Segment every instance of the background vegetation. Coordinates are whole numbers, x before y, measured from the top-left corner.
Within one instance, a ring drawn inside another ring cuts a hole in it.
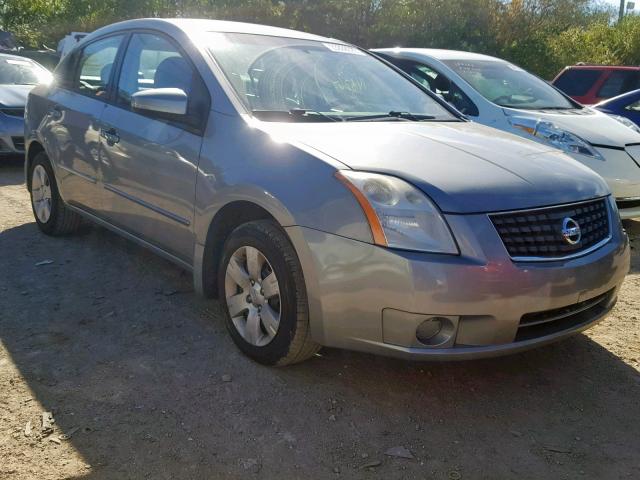
[[[103,25],[128,18],[145,17],[201,17],[249,21],[292,28],[347,40],[365,47],[392,46],[420,46],[470,50],[504,57],[547,78],[552,78],[563,66],[581,61],[612,64],[640,65],[640,16],[627,16],[621,23],[614,23],[611,8],[590,0],[38,0],[0,0],[0,28],[11,31],[23,45],[31,47],[47,46],[55,48],[57,41],[70,31],[91,31]]]

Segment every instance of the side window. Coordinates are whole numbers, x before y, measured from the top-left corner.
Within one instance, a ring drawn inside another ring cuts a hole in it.
[[[412,68],[411,76],[415,78],[454,107],[463,114],[471,116],[478,116],[479,112],[477,107],[473,102],[456,84],[440,73],[423,64],[417,64]]]
[[[554,83],[554,86],[570,96],[582,96],[586,95],[600,77],[602,72],[598,70],[578,69],[567,69],[560,75]]]
[[[193,71],[190,65],[170,42],[161,36],[150,34],[135,34],[131,39],[124,59],[118,87],[118,103],[129,106],[133,94],[142,90],[157,88],[181,88],[188,96],[191,92],[193,81]]]
[[[104,97],[109,89],[109,83],[112,77],[111,75],[118,50],[124,36],[118,35],[99,40],[86,46],[81,52],[76,73],[75,89],[85,95],[95,97]]]
[[[160,118],[164,118],[196,130],[201,130],[203,119],[208,114],[209,98],[206,87],[191,65],[178,49],[171,42],[161,35],[149,33],[140,33],[132,35],[123,61],[117,89],[117,103],[124,108],[130,109],[132,95],[143,90],[158,88],[178,88],[184,91],[189,99],[187,115],[179,118],[163,116],[159,114],[144,113],[144,115]]]
[[[597,96],[600,98],[610,98],[621,94],[632,89],[632,84],[635,79],[636,73],[632,71],[613,71],[606,80],[599,90]]]

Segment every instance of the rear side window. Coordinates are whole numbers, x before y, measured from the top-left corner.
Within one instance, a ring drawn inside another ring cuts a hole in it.
[[[105,97],[111,82],[113,68],[120,45],[123,39],[123,35],[118,35],[99,40],[90,44],[82,50],[78,64],[75,87],[79,92],[91,97]]]
[[[638,72],[633,71],[612,71],[598,92],[597,97],[602,98],[610,98],[634,89],[637,83]]]
[[[554,82],[554,86],[570,96],[585,96],[602,74],[601,70],[572,69],[564,71],[558,79]]]

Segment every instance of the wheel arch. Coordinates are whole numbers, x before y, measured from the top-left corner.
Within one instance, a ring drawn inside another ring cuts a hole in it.
[[[32,163],[36,156],[40,153],[45,152],[43,145],[38,141],[35,140],[30,142],[25,156],[25,167],[24,165],[25,183],[30,192],[30,183],[28,177],[29,172],[31,168]]]
[[[282,226],[275,216],[262,206],[249,200],[235,200],[226,204],[219,209],[209,223],[204,244],[196,241],[196,249],[194,257],[194,287],[198,293],[208,298],[217,298],[218,289],[217,282],[217,273],[222,255],[222,249],[226,240],[234,229],[245,223],[258,220],[271,220],[278,225]]]

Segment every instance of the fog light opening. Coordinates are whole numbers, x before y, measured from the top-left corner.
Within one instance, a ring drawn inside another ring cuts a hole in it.
[[[431,317],[422,322],[416,329],[416,338],[421,344],[429,346],[436,346],[441,345],[449,341],[454,332],[454,326],[450,319],[443,317]]]

